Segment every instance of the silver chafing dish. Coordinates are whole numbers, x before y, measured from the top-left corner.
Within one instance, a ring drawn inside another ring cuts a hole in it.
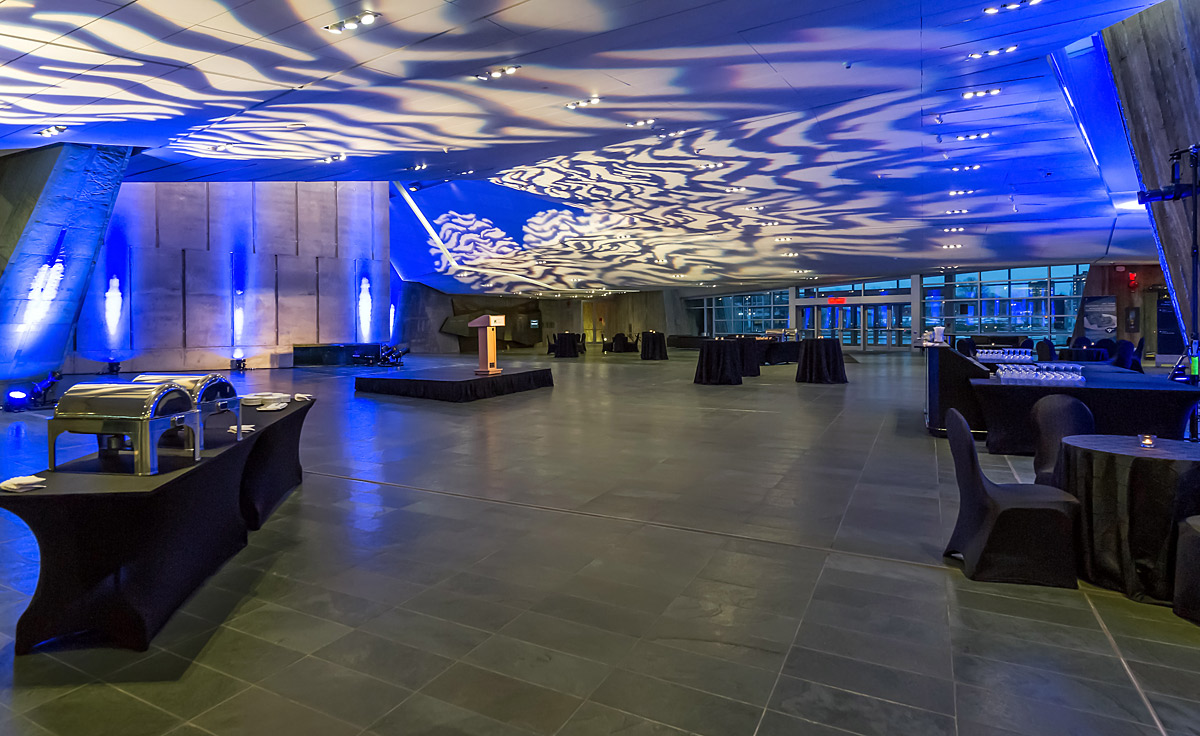
[[[191,395],[182,386],[172,383],[150,384],[140,383],[94,384],[76,384],[67,390],[59,400],[54,417],[48,421],[50,468],[56,468],[56,439],[64,432],[96,435],[101,456],[114,456],[126,447],[125,437],[129,438],[134,454],[134,473],[140,476],[157,474],[158,465],[158,444],[164,433],[186,427],[185,447],[192,451],[194,462],[200,459],[200,418]]]
[[[232,384],[220,373],[203,374],[176,375],[170,374],[140,374],[132,380],[136,383],[152,384],[173,383],[183,387],[191,395],[200,414],[200,445],[203,450],[204,434],[210,416],[226,412],[232,413],[236,420],[236,439],[242,440],[242,425],[240,412],[241,400]]]

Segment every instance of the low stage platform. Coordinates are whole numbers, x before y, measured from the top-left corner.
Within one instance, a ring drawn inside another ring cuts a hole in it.
[[[550,368],[521,369],[505,369],[500,376],[479,376],[474,374],[474,368],[470,366],[447,366],[414,370],[400,370],[356,377],[355,391],[454,402],[467,402],[553,386],[552,372]]]

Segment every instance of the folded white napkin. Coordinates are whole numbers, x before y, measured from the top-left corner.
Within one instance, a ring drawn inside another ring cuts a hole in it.
[[[276,402],[258,407],[258,411],[279,411],[287,408],[288,404],[285,402]]]
[[[245,434],[250,433],[255,431],[255,426],[251,424],[243,424],[241,427],[242,433]],[[237,426],[232,426],[228,428],[228,432],[233,434],[237,433]]]
[[[37,476],[24,476],[11,478],[0,483],[0,490],[17,493],[39,488],[44,488],[45,479]]]
[[[313,395],[309,394],[299,393],[294,394],[294,399],[298,401],[305,401],[313,399]]]

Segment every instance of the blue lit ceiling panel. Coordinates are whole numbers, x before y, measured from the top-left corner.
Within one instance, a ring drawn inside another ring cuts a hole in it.
[[[128,144],[143,149],[130,163],[129,178],[137,181],[354,179],[399,181],[427,188],[445,181],[484,180],[561,208],[585,226],[527,263],[525,224],[510,222],[509,205],[481,207],[468,200],[432,213],[432,221],[455,212],[463,232],[502,231],[485,273],[469,277],[449,262],[414,268],[439,283],[447,277],[461,289],[509,288],[517,283],[591,283],[603,288],[791,280],[805,270],[826,277],[905,273],[947,264],[945,245],[953,245],[956,265],[1026,260],[1087,260],[1105,255],[1118,214],[1046,56],[1154,4],[1148,0],[1047,1],[987,14],[984,0],[814,2],[810,0],[493,0],[489,2],[377,0],[378,20],[333,34],[324,28],[355,19],[364,8],[325,0],[143,0],[123,4],[101,0],[10,0],[0,3],[0,149],[42,145],[39,132],[57,125],[55,140]],[[1121,242],[1154,258],[1148,231]]]

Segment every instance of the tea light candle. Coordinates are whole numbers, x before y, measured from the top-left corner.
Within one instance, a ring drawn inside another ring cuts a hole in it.
[[[1141,447],[1146,448],[1151,448],[1155,447],[1155,443],[1156,435],[1142,434],[1139,437]]]

